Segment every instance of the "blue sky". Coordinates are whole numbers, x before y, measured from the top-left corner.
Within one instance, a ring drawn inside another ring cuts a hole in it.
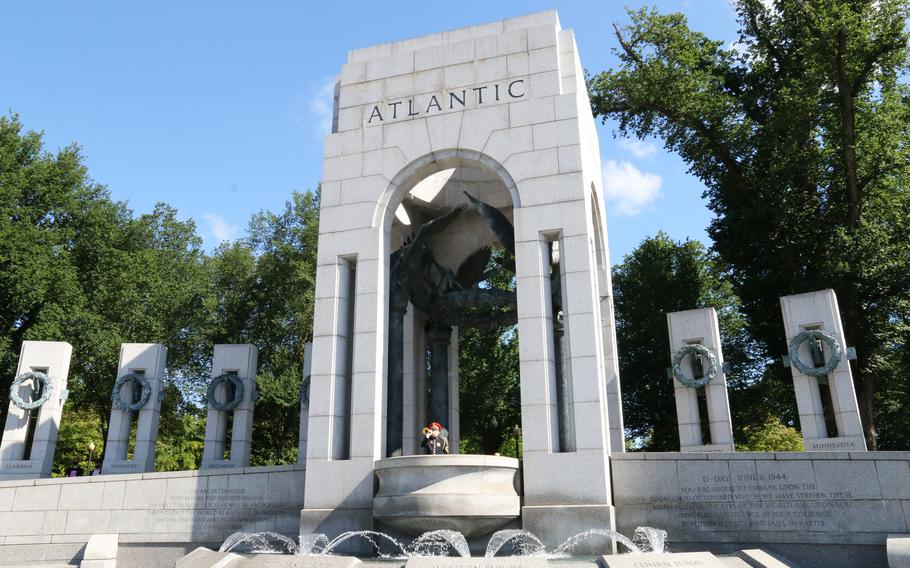
[[[91,176],[138,213],[148,212],[159,200],[178,208],[182,218],[193,218],[209,250],[225,239],[243,236],[250,214],[262,210],[280,210],[292,191],[314,188],[320,179],[323,142],[331,112],[331,85],[350,49],[556,8],[563,27],[574,29],[583,66],[593,73],[616,65],[611,23],[628,21],[622,6],[656,5],[660,11],[680,11],[688,16],[691,26],[718,40],[735,41],[737,26],[729,0],[669,0],[613,2],[550,1],[366,2],[161,2],[8,2],[3,9],[4,48],[0,53],[0,112],[16,111],[27,128],[45,131],[45,145],[53,150],[77,141],[81,145]],[[705,228],[712,217],[701,197],[703,188],[676,156],[665,152],[658,141],[614,140],[610,124],[599,128],[604,167],[611,257],[616,263],[645,237],[662,229],[677,239],[692,238],[707,242]]]

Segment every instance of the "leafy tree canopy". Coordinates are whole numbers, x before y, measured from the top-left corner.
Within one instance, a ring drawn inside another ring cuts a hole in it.
[[[168,346],[168,373],[159,431],[157,466],[161,470],[197,468],[201,458],[206,410],[203,398],[213,344],[249,342],[260,347],[254,464],[296,462],[300,382],[303,344],[311,339],[319,204],[318,193],[296,193],[280,214],[263,212],[253,216],[247,238],[220,246],[211,256],[204,253],[193,222],[180,220],[175,209],[159,203],[152,212],[136,216],[122,203],[112,201],[106,188],[90,180],[77,145],[52,154],[43,149],[40,133],[24,131],[17,116],[0,117],[0,323],[6,331],[0,335],[0,423],[5,420],[9,390],[23,339],[67,341],[74,346],[68,385],[71,392],[61,432],[55,472],[87,459],[88,442],[96,443],[95,459],[102,460],[111,408],[110,395],[121,342],[156,342]]]
[[[491,328],[460,328],[458,333],[459,349],[459,405],[462,410],[460,415],[461,451],[465,453],[493,454],[497,452],[503,455],[517,456],[520,448],[514,437],[514,428],[521,425],[519,363],[517,325]],[[497,248],[489,260],[486,272],[491,275],[481,286],[515,291],[515,275],[509,270],[502,269],[504,252]]]
[[[877,390],[876,376],[895,361],[895,349],[905,349],[910,337],[910,142],[910,91],[907,84],[908,57],[906,20],[910,12],[907,0],[776,0],[771,7],[760,0],[737,0],[736,7],[741,27],[739,41],[733,50],[689,28],[685,16],[646,9],[630,12],[631,24],[613,28],[619,44],[620,68],[595,75],[589,80],[594,113],[617,121],[620,135],[657,136],[682,157],[706,187],[705,197],[716,216],[709,227],[714,249],[729,266],[731,279],[747,314],[751,332],[768,355],[783,353],[785,346],[778,296],[833,287],[839,298],[848,342],[860,356],[852,368],[868,446],[876,448],[876,418],[888,410],[874,404]]]
[[[772,408],[786,408],[786,398],[763,386],[761,363],[753,343],[747,333],[740,303],[718,257],[696,241],[675,242],[663,233],[648,238],[612,269],[624,419],[627,437],[632,440],[632,448],[653,451],[679,451],[679,436],[672,378],[668,377],[670,348],[667,330],[667,313],[711,306],[717,311],[725,361],[732,367],[727,379],[737,439],[743,438],[744,427],[763,424]]]
[[[211,266],[216,298],[214,342],[248,342],[259,346],[259,368],[257,379],[260,398],[257,402],[251,463],[259,465],[296,462],[300,404],[299,391],[302,378],[303,348],[312,338],[319,211],[319,191],[303,193],[295,192],[281,213],[261,212],[252,217],[247,238],[224,244],[212,255]]]

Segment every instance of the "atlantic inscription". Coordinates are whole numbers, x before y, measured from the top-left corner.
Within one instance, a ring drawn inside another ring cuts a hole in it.
[[[526,94],[526,79],[515,79],[508,82],[456,89],[442,93],[429,94],[372,106],[366,123],[374,125],[392,120],[408,118],[500,102],[524,98]]]

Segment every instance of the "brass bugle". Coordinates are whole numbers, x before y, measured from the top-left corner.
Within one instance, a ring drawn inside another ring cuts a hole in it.
[[[424,427],[422,431],[424,435],[428,434],[430,433],[430,429],[428,427]]]

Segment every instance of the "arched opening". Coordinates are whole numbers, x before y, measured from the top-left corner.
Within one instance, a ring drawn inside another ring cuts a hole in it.
[[[478,153],[450,150],[416,160],[397,175],[383,201],[384,253],[387,259],[389,301],[386,388],[386,456],[418,454],[437,450],[428,448],[423,427],[433,421],[442,424],[450,452],[519,454],[516,427],[521,423],[513,213],[518,201],[515,185],[501,165]]]

